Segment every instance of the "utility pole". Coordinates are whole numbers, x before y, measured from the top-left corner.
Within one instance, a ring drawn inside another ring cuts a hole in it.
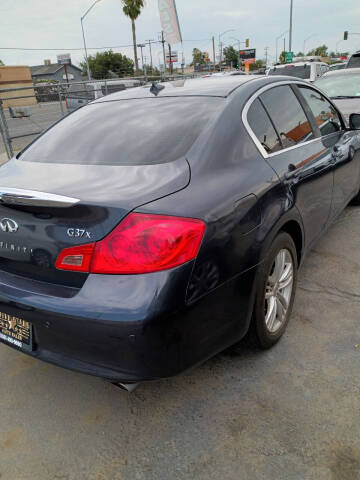
[[[286,43],[285,38],[287,37],[284,37],[284,62],[282,63],[285,63],[285,57],[286,47]]]
[[[163,51],[163,55],[164,69],[164,73],[166,76],[166,61],[165,46],[164,33],[162,30],[161,35],[162,40],[161,40]]]
[[[173,70],[172,57],[171,45],[169,44],[168,43],[169,55],[169,66],[170,74],[173,74]]]
[[[144,72],[144,64],[143,49],[145,46],[145,44],[138,44],[137,47],[139,47],[141,50],[142,65],[142,69]]]
[[[222,43],[220,35],[219,37],[219,50],[220,48],[219,57],[220,57],[219,61],[220,73],[222,70]]]
[[[149,45],[150,55],[150,59],[151,73],[153,70],[153,64],[152,51],[151,42],[154,40],[146,40],[146,41]]]
[[[65,77],[66,77],[67,86],[69,86],[69,80],[67,68],[67,64],[64,64]]]
[[[293,0],[290,0],[290,20],[289,37],[289,52],[292,52],[292,42],[293,24]]]
[[[212,39],[213,51],[213,70],[215,73],[216,69],[216,58],[215,43],[215,39],[213,35]]]
[[[144,71],[143,73],[146,78],[147,74],[147,58],[148,57],[144,56],[144,66],[143,64]]]
[[[265,64],[267,68],[268,60],[268,53],[269,47],[265,47]]]

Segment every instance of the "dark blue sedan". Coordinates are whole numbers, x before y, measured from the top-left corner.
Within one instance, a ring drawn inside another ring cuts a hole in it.
[[[139,382],[173,376],[205,360],[242,339],[249,331],[265,349],[275,344],[283,334],[290,319],[296,288],[298,268],[309,250],[350,201],[360,204],[360,116],[350,116],[350,129],[333,103],[319,89],[300,79],[282,77],[226,76],[135,88],[104,97],[72,113],[56,124],[0,169],[0,340],[5,344],[44,361],[105,378],[130,390]]]

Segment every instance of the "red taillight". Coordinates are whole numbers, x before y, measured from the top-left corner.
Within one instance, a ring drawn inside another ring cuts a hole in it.
[[[102,240],[94,244],[72,247],[61,252],[56,263],[57,268],[61,269],[103,274],[134,274],[147,273],[170,269],[185,263],[195,258],[198,252],[205,230],[205,223],[197,219],[135,213],[132,213],[125,218],[109,235]]]

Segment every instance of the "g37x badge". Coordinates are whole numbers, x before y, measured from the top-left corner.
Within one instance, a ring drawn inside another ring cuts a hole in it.
[[[87,238],[91,239],[91,232],[87,231],[86,229],[78,228],[68,228],[67,231],[67,235],[72,238]]]

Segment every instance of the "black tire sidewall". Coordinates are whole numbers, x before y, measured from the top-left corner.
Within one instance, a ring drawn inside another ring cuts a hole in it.
[[[298,265],[296,247],[290,235],[285,232],[280,232],[276,237],[270,247],[266,258],[262,263],[259,269],[256,282],[256,296],[253,319],[257,338],[260,344],[264,348],[269,348],[279,340],[285,331],[291,315],[296,291],[297,281],[297,275]],[[293,288],[291,297],[285,321],[279,330],[274,333],[270,333],[265,324],[265,292],[267,280],[274,261],[278,253],[283,249],[287,249],[290,253],[292,257],[294,268]]]

